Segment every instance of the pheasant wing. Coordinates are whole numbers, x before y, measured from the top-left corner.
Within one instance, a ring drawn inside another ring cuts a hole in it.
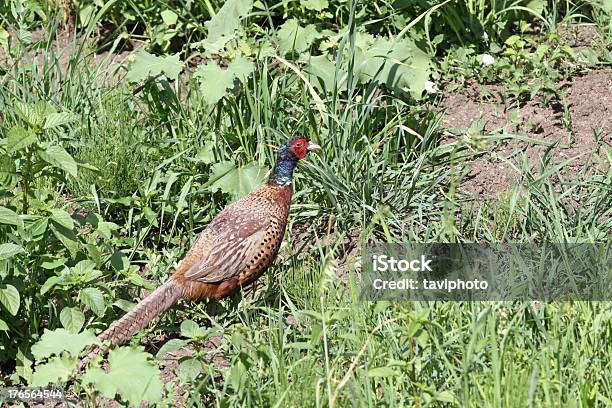
[[[190,280],[195,280],[205,283],[214,283],[232,279],[244,270],[259,250],[267,229],[270,225],[270,219],[245,216],[234,219],[231,226],[225,224],[223,228],[213,228],[209,233],[202,237],[209,245],[204,244],[207,248],[202,252],[199,260],[189,267],[184,276]]]

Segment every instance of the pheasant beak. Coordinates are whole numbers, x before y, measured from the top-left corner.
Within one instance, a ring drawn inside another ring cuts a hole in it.
[[[310,141],[309,140],[307,147],[307,149],[308,151],[321,150],[321,146],[317,144]]]

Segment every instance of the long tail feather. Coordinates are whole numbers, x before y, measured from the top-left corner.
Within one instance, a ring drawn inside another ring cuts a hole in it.
[[[119,345],[128,339],[146,326],[163,312],[168,309],[180,299],[183,295],[184,291],[182,287],[172,279],[170,279],[147,296],[131,310],[120,319],[116,321],[105,331],[97,337],[101,341],[107,341],[114,345]],[[80,362],[77,369],[80,373],[93,357],[99,353],[105,351],[110,347],[106,346],[95,346]]]

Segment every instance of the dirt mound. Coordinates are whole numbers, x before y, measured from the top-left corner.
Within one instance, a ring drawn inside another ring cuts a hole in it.
[[[522,135],[505,142],[491,150],[487,145],[483,155],[474,161],[470,171],[462,183],[462,190],[480,198],[490,198],[510,189],[512,185],[518,182],[518,172],[512,167],[517,165],[523,151],[530,167],[536,169],[549,148],[553,163],[558,164],[573,158],[563,169],[563,174],[570,178],[590,163],[589,157],[591,153],[604,154],[600,145],[612,143],[612,70],[606,69],[586,73],[572,78],[561,86],[565,94],[564,98],[544,104],[540,101],[532,101],[519,108],[511,106],[494,95],[503,93],[503,88],[475,85],[463,92],[446,95],[442,105],[446,112],[442,126],[456,134],[476,128],[484,134],[502,130],[507,134]],[[479,120],[483,126],[476,126]]]

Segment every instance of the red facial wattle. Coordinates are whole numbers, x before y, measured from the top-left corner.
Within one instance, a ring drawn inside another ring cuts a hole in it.
[[[293,145],[291,150],[292,150],[295,155],[300,159],[304,158],[308,153],[307,144],[303,142],[297,142],[297,143]]]

